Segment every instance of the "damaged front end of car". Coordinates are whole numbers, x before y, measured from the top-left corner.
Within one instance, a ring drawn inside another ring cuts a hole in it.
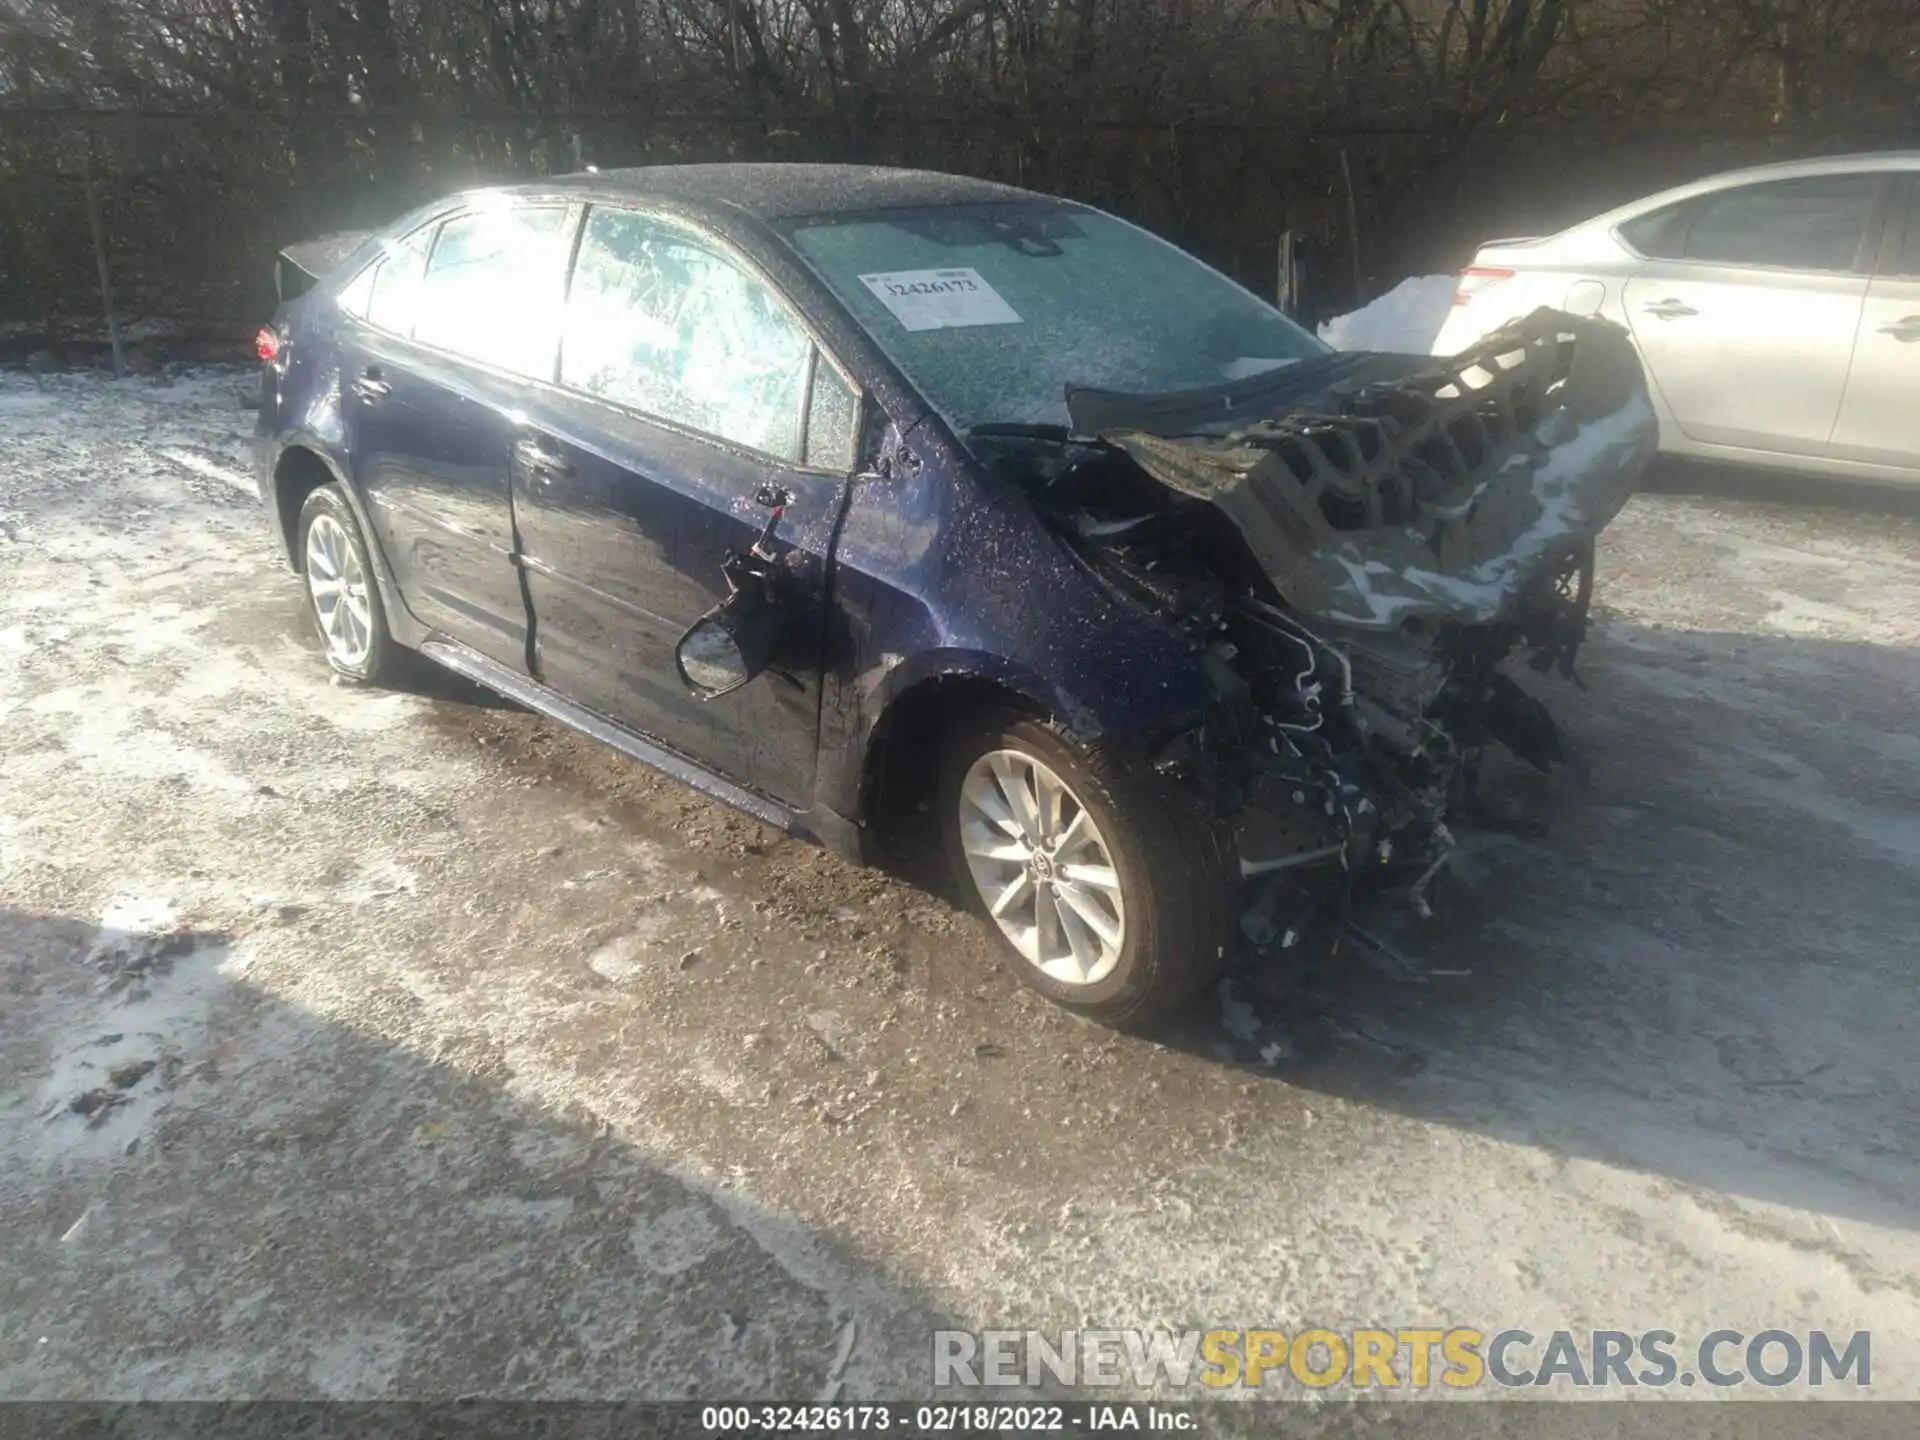
[[[1143,398],[1070,390],[1075,432],[1096,439],[1089,460],[1061,468],[1038,496],[1042,509],[1097,580],[1193,637],[1215,696],[1207,716],[1159,748],[1148,763],[1196,789],[1233,833],[1242,877],[1258,881],[1256,905],[1344,904],[1362,890],[1398,885],[1422,915],[1454,843],[1448,823],[1473,810],[1479,757],[1497,743],[1544,772],[1566,757],[1554,720],[1500,668],[1514,654],[1572,680],[1592,598],[1595,536],[1619,512],[1655,449],[1656,422],[1639,361],[1623,331],[1605,322],[1541,310],[1456,357],[1332,356],[1218,391]]]

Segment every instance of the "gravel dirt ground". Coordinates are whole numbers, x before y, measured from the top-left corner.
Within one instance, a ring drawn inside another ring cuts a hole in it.
[[[1473,832],[1435,921],[1369,916],[1383,951],[1302,947],[1150,1039],[1089,1028],[1016,989],[973,924],[937,895],[780,837],[580,738],[447,679],[388,694],[332,684],[247,481],[241,375],[208,371],[170,381],[0,376],[0,1396],[44,1398],[298,1396],[882,1397],[924,1394],[932,1327],[1374,1325],[1871,1330],[1875,1395],[1920,1397],[1920,726],[1920,527],[1911,504],[1649,490],[1606,535],[1587,687],[1540,686],[1585,757],[1584,775],[1493,777],[1503,799],[1549,824],[1544,838]]]

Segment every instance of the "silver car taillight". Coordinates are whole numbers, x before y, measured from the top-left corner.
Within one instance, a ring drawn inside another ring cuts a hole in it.
[[[1454,306],[1466,306],[1480,293],[1514,276],[1515,272],[1510,269],[1492,267],[1470,266],[1459,272],[1453,299]]]

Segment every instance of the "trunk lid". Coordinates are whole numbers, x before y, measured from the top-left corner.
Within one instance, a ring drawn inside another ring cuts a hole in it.
[[[362,245],[373,231],[342,231],[287,246],[277,253],[275,271],[276,293],[279,303],[284,304],[304,294],[334,270]]]

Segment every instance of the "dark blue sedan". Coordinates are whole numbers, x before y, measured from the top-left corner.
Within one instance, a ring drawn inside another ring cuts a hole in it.
[[[376,235],[335,237],[282,252],[280,312],[261,334],[260,490],[336,672],[377,684],[414,652],[584,731],[771,824],[862,859],[936,825],[959,884],[1024,980],[1063,1005],[1114,1023],[1138,1021],[1192,994],[1230,954],[1386,885],[1425,910],[1485,745],[1501,742],[1544,770],[1562,756],[1553,721],[1501,664],[1515,653],[1571,676],[1592,596],[1594,537],[1624,502],[1655,441],[1643,378],[1624,336],[1603,322],[1543,310],[1453,360],[1335,353],[1242,287],[1139,228],[1087,207],[980,181],[877,168],[741,165],[591,173],[460,195],[419,210]]]

